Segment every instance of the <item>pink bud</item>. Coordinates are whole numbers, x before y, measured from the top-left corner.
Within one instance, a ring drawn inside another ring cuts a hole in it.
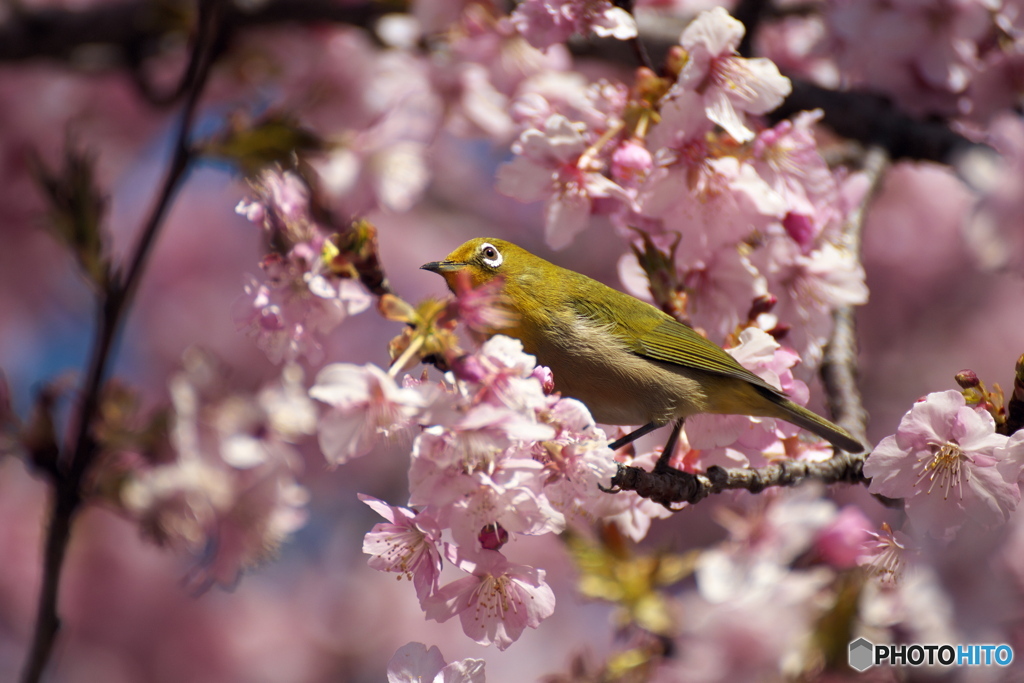
[[[979,378],[973,370],[965,369],[955,375],[955,380],[961,388],[966,389],[978,387],[981,383]]]
[[[635,140],[627,140],[620,145],[612,155],[611,168],[614,178],[624,183],[639,182],[644,179],[654,165],[650,152],[639,142]]]
[[[489,524],[482,528],[478,536],[479,541],[485,550],[498,550],[509,541],[509,533],[499,524],[495,523]]]
[[[815,541],[815,548],[819,556],[827,563],[839,569],[843,569],[856,566],[858,557],[863,551],[864,543],[869,540],[870,522],[860,510],[853,506],[845,506],[831,524],[822,529]]]
[[[771,294],[764,294],[755,298],[751,306],[748,316],[748,320],[754,320],[759,316],[763,314],[768,313],[774,308],[778,301],[777,297]]]
[[[455,376],[461,380],[473,382],[480,382],[487,376],[487,372],[476,356],[470,354],[466,354],[454,359],[451,363],[451,369]]]
[[[784,218],[782,223],[786,231],[793,240],[801,247],[801,251],[805,254],[810,252],[817,234],[817,229],[809,217],[805,215],[789,212]]]
[[[541,382],[542,387],[545,394],[551,394],[554,390],[554,385],[553,374],[549,368],[545,366],[536,366],[530,375]]]

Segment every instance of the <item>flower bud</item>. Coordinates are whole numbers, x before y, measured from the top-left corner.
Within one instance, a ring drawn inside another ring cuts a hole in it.
[[[640,183],[647,175],[653,166],[653,161],[650,151],[639,142],[635,140],[627,140],[620,145],[612,155],[611,164],[612,175],[617,180],[623,183]]]
[[[486,550],[498,550],[509,541],[509,533],[500,524],[492,523],[483,527],[478,535],[478,539],[482,547]]]
[[[965,369],[955,375],[955,380],[961,388],[966,389],[975,388],[981,385],[980,380],[975,372],[969,369]]]

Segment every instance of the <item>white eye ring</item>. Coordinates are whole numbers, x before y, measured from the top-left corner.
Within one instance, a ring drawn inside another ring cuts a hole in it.
[[[484,263],[491,268],[497,268],[503,263],[503,257],[500,251],[490,243],[483,243],[480,247],[479,252]]]

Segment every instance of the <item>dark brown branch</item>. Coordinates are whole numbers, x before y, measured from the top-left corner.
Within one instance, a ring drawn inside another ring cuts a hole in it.
[[[83,47],[105,48],[109,68],[129,68],[145,93],[146,86],[138,72],[140,61],[160,51],[165,36],[178,28],[159,16],[148,2],[128,2],[116,5],[103,5],[83,10],[48,9],[13,13],[0,28],[0,63],[38,59],[52,59],[73,62]],[[904,114],[885,98],[861,91],[835,91],[793,78],[793,92],[772,116],[779,119],[804,110],[820,108],[825,112],[824,122],[843,137],[885,149],[893,160],[910,159],[952,164],[966,150],[983,147],[954,132],[945,122],[917,120]],[[229,33],[253,26],[338,23],[370,28],[381,15],[401,10],[400,5],[374,1],[355,6],[330,0],[272,0],[247,13],[232,3],[225,11],[224,29]],[[575,54],[634,66],[638,58],[636,47],[641,44],[649,57],[638,57],[659,66],[680,35],[681,28],[656,29],[642,25],[637,45],[611,39],[575,42],[570,45]],[[742,4],[757,9],[765,3],[751,0]],[[150,92],[155,101],[163,99]],[[660,17],[661,24],[672,23]]]
[[[724,468],[713,466],[703,473],[692,473],[671,469],[660,472],[649,472],[640,468],[620,464],[611,482],[612,491],[633,491],[672,510],[682,503],[694,504],[713,494],[729,490],[743,489],[756,494],[769,487],[798,485],[807,481],[817,481],[827,484],[843,483],[860,484],[866,482],[862,470],[865,456],[840,452],[825,462],[812,462],[783,460],[761,468]]]
[[[109,5],[100,5],[80,10],[53,9],[13,12],[0,27],[0,63],[42,59],[51,59],[74,62],[84,48],[107,48],[106,56],[114,59],[113,66],[135,65],[140,59],[157,54],[162,48],[163,38],[180,28],[169,15],[161,15],[156,8],[158,3],[135,1]],[[360,5],[341,3],[334,0],[272,0],[247,12],[233,3],[226,7],[222,24],[227,31],[252,26],[286,24],[342,23],[368,27],[380,16],[400,9],[398,5],[385,2],[366,2]],[[183,12],[192,3],[182,3]]]
[[[867,416],[857,384],[857,343],[855,327],[855,307],[845,306],[833,312],[834,328],[828,343],[825,347],[821,373],[833,420],[845,428],[859,441],[867,443]],[[883,149],[877,147],[866,150],[861,169],[868,177],[869,189],[863,201],[847,218],[841,234],[842,246],[859,256],[861,248],[862,234],[868,207],[879,188],[889,165],[888,155]]]
[[[986,146],[971,141],[952,130],[946,122],[917,119],[903,113],[888,99],[879,95],[859,90],[843,91],[832,90],[798,79],[792,79],[793,91],[780,107],[770,114],[773,119],[783,119],[801,111],[819,108],[824,111],[823,123],[831,128],[839,135],[859,142],[868,147],[881,147],[894,162],[903,159],[933,161],[950,165],[970,149],[991,149]]]
[[[753,48],[753,43],[762,20],[770,13],[772,3],[768,0],[740,0],[732,10],[732,16],[743,24],[745,28],[745,33],[737,49],[740,55],[747,57],[752,56]]]
[[[192,57],[196,72],[181,119],[171,162],[154,206],[143,227],[139,242],[127,270],[113,275],[104,300],[97,313],[96,334],[76,422],[77,430],[70,457],[60,462],[54,472],[55,480],[50,524],[47,532],[43,562],[43,577],[33,638],[22,676],[23,683],[35,683],[40,680],[50,657],[60,626],[57,608],[60,580],[73,520],[82,503],[81,485],[98,452],[91,429],[99,407],[102,384],[111,360],[114,342],[122,327],[144,266],[174,195],[180,186],[193,156],[188,142],[197,104],[211,67],[211,47],[220,28],[221,0],[200,2],[200,22]]]

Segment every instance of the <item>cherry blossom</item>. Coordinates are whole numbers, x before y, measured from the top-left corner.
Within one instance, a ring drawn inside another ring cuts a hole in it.
[[[412,642],[398,649],[387,666],[388,683],[485,683],[484,669],[485,665],[484,660],[467,658],[447,665],[438,647],[432,646],[429,650],[422,643]]]
[[[870,538],[866,539],[861,553],[858,557],[858,564],[867,568],[871,575],[882,584],[890,586],[900,583],[906,570],[910,550],[914,547],[910,538],[903,532],[895,531],[884,522],[880,532],[869,531]]]
[[[1024,468],[1024,433],[1008,437],[996,433],[994,421],[989,412],[968,406],[961,392],[951,390],[930,394],[914,405],[901,421],[897,433],[882,440],[865,463],[864,474],[872,479],[870,491],[891,497],[905,499],[908,517],[915,526],[938,538],[951,538],[969,518],[988,527],[1004,522],[1020,501],[1019,479]]]
[[[329,405],[329,409],[322,415],[318,432],[320,447],[329,461],[336,465],[368,453],[381,438],[393,437],[404,431],[423,403],[421,394],[413,389],[399,387],[391,377],[372,364],[361,366],[339,363],[323,367],[308,395]]]
[[[877,0],[829,0],[825,16],[830,35],[829,50],[838,57],[838,63],[847,77],[894,97],[912,114],[951,114],[957,111],[959,97],[968,87],[980,66],[980,55],[993,32],[992,9],[1000,4],[974,0],[943,0],[937,3],[923,3],[912,0],[892,2]]]
[[[535,47],[545,49],[555,44],[566,42],[574,34],[586,35],[591,32],[600,37],[613,37],[623,41],[637,36],[636,22],[627,11],[615,6],[607,0],[524,0],[513,12],[511,20],[516,29]]]
[[[753,143],[754,164],[759,174],[787,203],[787,211],[782,223],[790,237],[798,243],[803,253],[809,253],[817,244],[817,239],[828,226],[842,217],[843,212],[839,202],[839,189],[836,179],[818,150],[812,127],[822,116],[821,111],[800,113],[792,120],[783,120],[772,128],[761,131]]]
[[[497,190],[525,202],[545,200],[545,220],[547,241],[552,248],[559,249],[567,246],[578,233],[585,229],[596,199],[613,199],[628,205],[633,203],[628,192],[595,169],[583,133],[586,129],[580,124],[575,124],[561,114],[553,114],[545,121],[543,130],[532,128],[524,131],[513,147],[516,157],[498,170]]]
[[[841,509],[835,519],[819,531],[814,542],[814,552],[830,565],[838,569],[846,569],[857,565],[869,538],[871,523],[858,506],[848,505]]]
[[[790,80],[782,76],[771,61],[763,58],[747,59],[737,56],[736,49],[745,31],[742,23],[731,17],[724,8],[718,7],[701,13],[683,32],[680,43],[687,53],[687,61],[679,75],[677,87],[697,93],[701,97],[707,118],[719,125],[738,142],[747,142],[756,136],[742,117],[742,113],[763,114],[776,108],[791,91]]]
[[[304,524],[308,492],[295,481],[302,464],[291,442],[300,439],[310,428],[307,399],[288,384],[302,380],[294,371],[282,386],[267,385],[260,394],[261,402],[250,396],[224,395],[221,389],[222,370],[202,353],[186,353],[185,369],[172,379],[170,388],[174,412],[171,439],[176,459],[152,466],[141,461],[127,471],[119,499],[125,510],[140,521],[143,531],[159,543],[177,547],[202,557],[194,578],[201,588],[214,583],[232,585],[241,571],[269,558],[289,535]]]
[[[639,191],[638,204],[643,215],[661,219],[664,231],[682,235],[682,242],[677,254],[682,267],[691,268],[712,258],[719,250],[735,246],[756,231],[766,229],[769,224],[784,217],[786,210],[786,202],[757,172],[753,165],[733,156],[713,157],[708,155],[702,142],[679,149],[662,149],[655,156],[655,168]]]
[[[322,353],[321,338],[348,317],[366,310],[373,299],[362,283],[353,278],[336,276],[328,271],[322,255],[327,235],[311,215],[309,190],[296,174],[266,169],[252,185],[257,199],[239,202],[236,211],[264,229],[268,243],[279,247],[261,260],[262,280],[249,276],[242,296],[235,302],[232,313],[237,326],[256,339],[257,346],[266,353],[272,362],[293,361],[301,357],[320,362]]]
[[[440,542],[440,530],[435,521],[427,515],[409,509],[389,505],[370,496],[360,495],[360,499],[389,522],[376,524],[364,537],[363,552],[372,556],[369,561],[370,566],[381,571],[394,572],[412,581],[421,602],[437,589],[442,561],[438,546]]]
[[[690,448],[700,451],[686,456],[690,465],[705,468],[713,464],[730,467],[741,466],[762,466],[769,460],[793,456],[792,448],[784,442],[800,433],[800,429],[781,420],[737,415],[721,415],[699,414],[687,419],[685,428]],[[792,369],[801,360],[793,350],[783,347],[764,331],[749,326],[740,333],[738,346],[726,349],[742,365],[786,393],[795,402],[803,406],[810,395],[806,384],[793,376]]]
[[[443,622],[458,614],[466,634],[478,643],[486,645],[495,644],[499,650],[505,650],[521,636],[526,627],[535,628],[555,610],[555,595],[545,581],[545,570],[511,563],[496,551],[480,551],[479,555],[460,560],[460,567],[471,575],[443,586],[426,601],[426,618]]]
[[[822,349],[832,328],[831,312],[837,307],[862,305],[868,300],[868,294],[863,267],[852,252],[828,242],[804,255],[796,242],[789,238],[770,238],[766,245],[751,256],[752,262],[767,279],[768,291],[778,297],[778,304],[773,311],[779,321],[791,326],[786,341],[795,348],[810,367],[816,367],[821,357]]]

